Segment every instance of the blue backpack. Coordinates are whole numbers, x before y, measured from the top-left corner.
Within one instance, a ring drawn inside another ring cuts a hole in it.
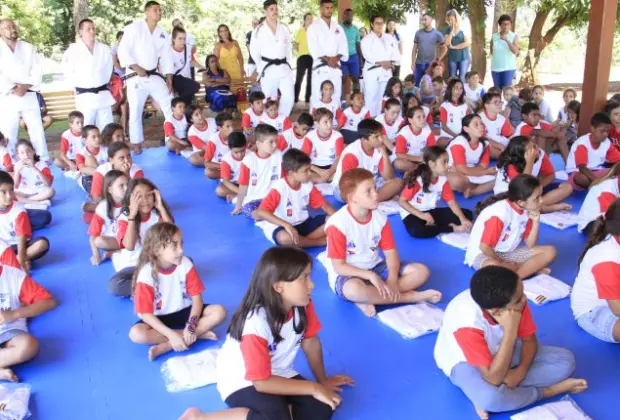
[[[236,104],[237,102],[236,97],[230,90],[228,86],[218,86],[216,87],[208,88],[206,94],[206,100],[209,104],[210,109],[214,112],[220,112],[226,109],[236,109],[237,105]]]

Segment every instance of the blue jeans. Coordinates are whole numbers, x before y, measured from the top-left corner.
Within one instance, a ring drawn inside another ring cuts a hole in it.
[[[520,409],[535,402],[543,397],[543,388],[552,385],[570,377],[574,371],[576,363],[573,353],[566,349],[557,347],[539,345],[538,350],[528,374],[521,384],[512,390],[504,385],[496,386],[491,384],[484,379],[478,368],[465,362],[457,364],[452,370],[450,378],[451,382],[460,388],[475,407],[482,410],[496,413]],[[519,364],[522,341],[518,340],[513,353],[512,368]]]
[[[603,341],[611,343],[616,343],[613,334],[614,327],[616,322],[620,322],[620,319],[611,310],[609,306],[605,305],[594,309],[580,316],[576,320],[578,325],[591,335]]]
[[[494,86],[502,90],[504,87],[508,87],[512,86],[512,83],[516,70],[509,70],[505,71],[498,72],[492,71],[492,75]]]
[[[464,84],[466,81],[465,76],[469,68],[470,62],[469,60],[464,60],[459,62],[451,61],[448,62],[449,66],[449,75],[450,77],[459,75],[458,76]]]
[[[416,63],[415,66],[415,71],[414,75],[415,81],[415,86],[419,88],[420,84],[421,79],[426,71],[430,65],[430,63]]]

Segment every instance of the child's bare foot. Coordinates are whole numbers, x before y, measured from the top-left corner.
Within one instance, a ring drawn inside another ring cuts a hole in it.
[[[365,303],[356,303],[355,305],[368,317],[374,317],[376,314],[376,309],[374,305]]]
[[[428,289],[430,290],[426,290],[419,292],[413,292],[417,294],[418,301],[425,301],[431,303],[436,303],[440,301],[442,297],[442,293],[438,291],[433,289]]]
[[[180,420],[192,420],[197,419],[201,412],[200,410],[194,407],[190,407],[192,408],[187,409],[179,419]]]
[[[472,188],[468,187],[469,188],[465,188],[464,192],[463,190],[463,196],[466,198],[471,198]]]
[[[214,340],[212,341],[218,340],[218,338],[216,334],[212,331],[207,331],[198,337],[199,339],[204,340]]]
[[[476,414],[478,415],[480,419],[485,420],[487,420],[489,417],[489,413],[483,410],[476,407],[475,408]]]
[[[107,251],[105,252],[104,252],[100,260],[100,262],[103,262],[110,258],[112,258],[111,257],[115,251]]]
[[[453,229],[454,232],[469,232],[469,229],[463,225],[450,224],[450,225]]]
[[[543,393],[545,398],[549,398],[566,393],[570,393],[572,394],[584,392],[588,388],[588,384],[586,380],[582,379],[569,378],[550,386],[543,389]]]
[[[12,370],[8,368],[4,368],[0,369],[0,381],[3,381],[18,382],[18,378]]]
[[[551,269],[547,267],[546,267],[542,269],[536,274],[543,274],[550,275],[551,273]]]
[[[232,203],[234,199],[237,196],[233,194],[227,194],[226,196],[226,200],[228,203]]]
[[[148,357],[150,361],[154,360],[158,357],[166,353],[171,352],[172,348],[169,342],[165,342],[165,343],[158,344],[150,347],[148,351]]]

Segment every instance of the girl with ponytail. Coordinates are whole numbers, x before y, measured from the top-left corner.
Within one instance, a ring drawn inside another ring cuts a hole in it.
[[[414,171],[408,173],[406,179],[406,186],[400,196],[399,203],[401,207],[400,214],[407,230],[412,237],[421,238],[429,238],[434,237],[441,233],[460,232],[469,232],[472,226],[472,212],[461,208],[455,199],[454,194],[446,176],[448,169],[448,154],[445,149],[439,146],[431,146],[426,148],[423,154],[423,160]],[[448,204],[449,208],[437,208],[437,204],[441,198]]]
[[[511,181],[507,192],[489,198],[478,204],[477,209],[478,217],[473,227],[465,258],[465,263],[476,270],[488,266],[501,266],[515,271],[522,280],[538,273],[549,273],[548,265],[556,258],[556,249],[552,246],[543,246],[537,245],[540,223],[540,212],[542,204],[542,187],[538,178],[528,175],[519,175]],[[525,240],[525,246],[520,245]]]
[[[597,218],[592,229],[591,235],[579,260],[579,271],[571,293],[571,308],[578,325],[587,332],[600,340],[612,343],[620,343],[620,200],[616,199],[609,207],[605,213]]]
[[[620,163],[616,163],[607,173],[604,177],[594,180],[582,205],[578,214],[578,231],[590,236],[597,218],[605,213],[609,207],[620,195]]]

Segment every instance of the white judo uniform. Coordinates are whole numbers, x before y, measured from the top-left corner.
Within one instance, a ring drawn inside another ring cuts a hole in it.
[[[362,39],[361,44],[361,49],[365,62],[363,70],[365,104],[372,116],[375,117],[382,112],[381,105],[388,80],[392,77],[393,73],[392,69],[384,69],[376,62],[389,61],[396,63],[399,57],[398,43],[392,35],[384,33],[379,38],[373,31]]]

